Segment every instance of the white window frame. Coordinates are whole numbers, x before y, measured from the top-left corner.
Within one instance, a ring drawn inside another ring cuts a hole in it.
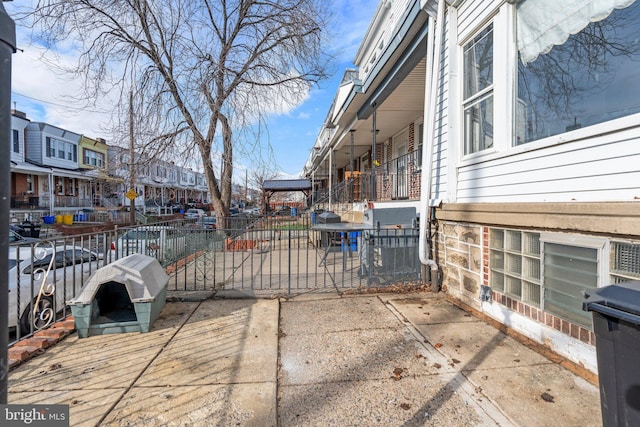
[[[15,153],[19,154],[21,150],[20,149],[20,134],[19,130],[15,129],[12,129],[12,152]]]
[[[512,5],[504,4],[462,39],[458,42],[458,63],[460,67],[460,76],[458,80],[459,106],[458,120],[461,125],[459,140],[461,162],[473,162],[478,159],[484,159],[489,156],[495,156],[499,153],[504,153],[510,149],[514,127],[513,120],[513,105],[515,97],[512,93],[517,70],[517,64],[514,59],[515,53],[515,9]],[[468,43],[479,33],[488,27],[491,23],[493,27],[493,80],[492,85],[475,94],[467,100],[464,97],[464,46]],[[493,147],[472,153],[465,154],[465,136],[464,121],[465,101],[476,100],[486,97],[487,93],[492,93],[493,101]]]
[[[457,42],[459,71],[457,82],[458,99],[456,117],[462,127],[464,123],[463,74],[463,46],[490,23],[494,24],[494,90],[494,117],[501,118],[494,126],[494,146],[490,149],[464,155],[464,131],[461,127],[456,143],[460,147],[458,167],[464,167],[489,160],[493,160],[574,141],[582,140],[636,126],[640,121],[640,113],[637,113],[533,141],[515,146],[515,114],[517,98],[516,88],[518,59],[517,55],[515,22],[516,18],[515,4],[503,3],[498,9],[487,13],[472,31],[464,31]]]

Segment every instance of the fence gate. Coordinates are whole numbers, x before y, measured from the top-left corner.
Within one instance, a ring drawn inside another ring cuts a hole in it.
[[[185,259],[168,267],[171,274],[168,289],[178,291],[207,291],[234,290],[270,294],[293,294],[305,291],[328,289],[335,290],[358,289],[421,282],[418,254],[418,231],[414,229],[386,230],[355,232],[324,232],[311,229],[307,218],[269,219],[250,220],[244,228],[233,227],[225,231],[220,230],[202,235],[194,235],[188,240],[193,249]]]

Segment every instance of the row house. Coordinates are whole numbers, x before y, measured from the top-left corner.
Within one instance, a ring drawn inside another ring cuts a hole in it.
[[[84,169],[80,167],[79,150],[81,135],[44,123],[30,121],[23,112],[13,111],[12,117],[11,192],[11,208],[17,210],[25,210],[49,213],[61,211],[73,211],[91,206],[90,178],[84,174]]]
[[[208,187],[204,174],[174,164],[176,163],[158,159],[152,159],[135,153],[133,163],[134,185],[133,189],[137,194],[135,204],[142,207],[146,210],[155,210],[180,205],[198,205],[208,209],[209,199]],[[129,205],[129,201],[125,195],[131,186],[131,155],[130,150],[115,146],[109,146],[109,156],[111,160],[110,175],[114,183],[108,196],[112,205],[123,206]]]
[[[101,138],[95,139],[42,122],[31,122],[23,112],[13,110],[11,118],[11,209],[13,217],[38,219],[42,216],[99,209],[115,210],[128,205],[130,201],[124,196],[130,188],[129,151],[120,147],[110,146]],[[162,160],[148,159],[135,155],[135,190],[138,195],[135,204],[139,206],[160,207],[191,203],[208,204],[208,190],[204,175]]]
[[[638,29],[640,25],[640,0],[587,1],[583,0],[381,0],[355,60],[356,69],[347,71],[303,171],[317,189],[333,195],[316,195],[316,201],[353,211],[352,220],[366,207],[416,206],[420,216],[420,260],[433,270],[432,280],[451,296],[590,371],[597,372],[595,342],[591,314],[582,310],[585,290],[640,278],[640,84]]]

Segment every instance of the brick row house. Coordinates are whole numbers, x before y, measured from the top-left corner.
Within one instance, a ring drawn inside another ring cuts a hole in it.
[[[357,68],[347,70],[304,169],[305,175],[313,180],[317,201],[326,204],[326,192],[333,192],[332,207],[354,213],[345,217],[356,222],[362,218],[357,214],[373,203],[376,207],[415,206],[420,216],[422,261],[438,270],[431,278],[449,295],[595,373],[597,368],[591,313],[581,310],[585,290],[640,278],[640,102],[638,29],[640,25],[640,0],[597,1],[503,0],[381,0],[354,62]]]
[[[62,214],[75,214],[81,212],[114,212],[130,204],[125,195],[130,186],[129,150],[110,145],[102,138],[92,138],[46,123],[30,121],[23,112],[12,110],[11,193],[11,214],[13,222],[28,219],[37,221],[46,216]],[[136,157],[135,164],[136,177],[134,186],[137,194],[136,205],[144,211],[167,213],[167,208],[174,205],[192,203],[208,204],[208,192],[204,174],[161,160]]]

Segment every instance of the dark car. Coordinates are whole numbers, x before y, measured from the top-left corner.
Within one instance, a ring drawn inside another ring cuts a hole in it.
[[[287,206],[280,206],[276,211],[276,216],[291,216],[291,207]]]
[[[9,243],[12,244],[23,245],[42,242],[39,238],[25,237],[20,234],[19,234],[12,229],[10,229],[9,232]]]
[[[216,217],[214,216],[206,216],[199,218],[196,224],[201,227],[207,229],[216,229]]]

